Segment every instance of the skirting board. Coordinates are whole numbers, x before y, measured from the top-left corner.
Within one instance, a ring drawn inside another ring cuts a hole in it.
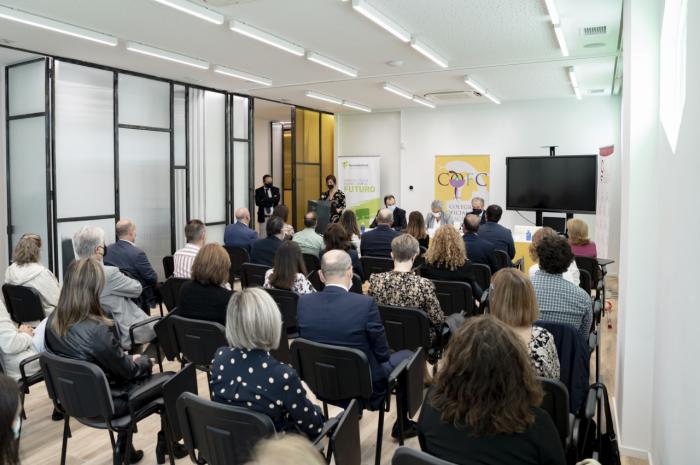
[[[649,465],[653,465],[650,451],[624,446],[622,440],[620,433],[620,429],[615,397],[613,396],[611,401],[612,405],[614,426],[617,433],[618,443],[621,456],[622,455],[644,460],[647,460]]]

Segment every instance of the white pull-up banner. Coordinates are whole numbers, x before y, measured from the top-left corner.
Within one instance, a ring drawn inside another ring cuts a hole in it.
[[[340,156],[338,160],[337,178],[339,187],[346,195],[346,208],[354,211],[359,225],[368,227],[381,205],[380,172],[380,156]]]

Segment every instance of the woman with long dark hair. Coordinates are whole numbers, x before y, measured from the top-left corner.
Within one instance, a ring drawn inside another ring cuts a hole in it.
[[[21,414],[20,395],[18,386],[16,382],[7,376],[0,374],[0,464],[7,465],[19,465],[18,446],[18,440],[20,435],[21,425]]]
[[[416,210],[410,213],[407,226],[405,232],[418,240],[419,246],[423,247],[427,249],[429,246],[429,237],[426,228],[425,221],[422,214]]]
[[[314,287],[306,277],[306,268],[300,248],[296,242],[290,241],[285,241],[280,246],[275,254],[273,268],[266,272],[265,277],[264,288],[272,288],[290,290],[298,294],[306,294],[315,292]]]
[[[324,253],[333,250],[341,250],[347,252],[350,256],[352,261],[353,272],[358,274],[362,279],[364,275],[358,252],[351,247],[350,237],[345,228],[341,224],[335,223],[331,223],[327,227],[324,237],[324,241],[326,246]]]
[[[350,237],[351,242],[358,254],[358,256],[361,256],[360,243],[360,230],[358,226],[357,219],[354,211],[350,210],[345,210],[342,214],[340,218],[340,224],[343,226]]]

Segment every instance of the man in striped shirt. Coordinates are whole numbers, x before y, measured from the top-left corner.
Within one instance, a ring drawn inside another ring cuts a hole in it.
[[[206,241],[206,228],[203,222],[196,219],[189,221],[185,228],[185,233],[187,244],[176,252],[173,257],[174,265],[174,277],[187,279],[191,279],[191,268],[197,254]]]

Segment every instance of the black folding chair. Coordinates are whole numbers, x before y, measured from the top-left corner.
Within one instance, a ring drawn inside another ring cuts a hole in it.
[[[494,253],[496,263],[499,270],[503,268],[507,268],[513,266],[509,256],[505,251],[501,250],[495,250],[495,255]]]
[[[325,284],[321,281],[319,273],[320,270],[315,270],[311,272],[310,272],[307,277],[313,286],[315,290],[320,291],[318,292],[322,291],[325,286]]]
[[[412,357],[406,362],[405,369],[401,371],[398,385],[396,402],[397,404],[397,418],[401,419],[405,417],[412,418],[419,410],[423,402],[425,359],[425,355],[422,348],[418,348]],[[398,421],[399,429],[399,445],[403,445],[404,439],[403,421]]]
[[[361,258],[361,262],[364,273],[365,279],[369,280],[370,276],[375,273],[382,273],[393,270],[393,260],[389,258],[378,257],[364,256],[364,254]]]
[[[297,327],[297,308],[299,296],[295,293],[293,291],[280,289],[265,289],[271,296],[277,304],[281,313],[284,326],[288,334],[288,336],[293,338],[298,336]]]
[[[229,272],[229,283],[233,285],[234,279],[241,279],[242,268],[242,264],[250,262],[250,257],[249,252],[245,249],[241,247],[235,246],[236,247],[229,246],[225,246],[230,258],[231,266]]]
[[[181,278],[169,277],[160,287],[160,292],[164,303],[169,312],[171,312],[178,306],[180,297],[180,291],[183,284],[189,281],[189,280]]]
[[[174,258],[171,254],[170,256],[164,256],[162,260],[162,263],[166,279],[172,277],[174,273]]]
[[[427,315],[424,311],[418,309],[384,305],[379,305],[378,308],[383,323],[388,344],[393,351],[406,350],[414,351],[422,347],[427,353],[430,349],[430,329],[431,325]]]
[[[171,446],[183,438],[182,428],[177,413],[177,401],[183,393],[187,392],[198,395],[198,388],[196,376],[196,367],[192,364],[187,364],[176,374],[164,383],[162,393],[164,405],[164,410],[167,421],[168,429],[164,432],[169,438],[168,444]],[[174,457],[173,451],[169,450],[170,458]]]
[[[354,293],[363,294],[362,284],[362,279],[357,273],[353,273],[353,278],[351,287],[349,291]]]
[[[358,401],[353,399],[340,416],[336,426],[329,438],[328,450],[326,456],[327,464],[333,458],[336,465],[361,465],[361,450],[359,424],[359,410]],[[315,444],[325,436],[323,434],[316,439]]]
[[[307,273],[311,273],[313,271],[320,269],[320,261],[318,256],[304,253],[303,258],[306,268]]]
[[[474,315],[474,299],[471,286],[466,282],[451,281],[431,280],[435,286],[436,293],[442,309],[443,313],[447,316],[457,313],[461,313],[466,316],[470,316]]]
[[[38,291],[32,287],[4,284],[2,287],[2,291],[7,308],[11,318],[15,322],[20,324],[39,321],[45,318],[45,314]]]
[[[421,451],[403,446],[396,449],[391,462],[391,465],[455,465],[454,463],[443,460]]]
[[[587,294],[591,295],[592,285],[592,280],[591,276],[587,270],[583,269],[579,269],[579,287],[584,290]]]
[[[243,288],[252,287],[262,287],[265,281],[265,274],[270,268],[269,266],[250,263],[245,263],[242,265],[241,276],[241,284]]]
[[[476,282],[483,291],[486,291],[490,287],[491,277],[491,271],[488,265],[479,263],[472,262],[472,267],[475,277]]]
[[[571,441],[571,434],[573,427],[574,415],[569,412],[569,397],[567,388],[561,381],[553,379],[538,377],[545,394],[542,403],[540,407],[550,415],[556,427],[562,442],[562,446],[567,449]]]
[[[192,363],[199,369],[206,372],[208,377],[212,360],[215,356],[216,350],[222,347],[228,347],[228,342],[225,335],[225,328],[219,323],[208,321],[185,318],[175,315],[169,317],[174,332],[176,344],[182,355],[183,360]]]
[[[292,362],[290,349],[289,344],[289,338],[286,327],[283,325],[282,327],[280,339],[278,348],[270,350],[271,356],[275,358],[277,361],[291,365]]]
[[[600,297],[598,290],[601,287],[604,293],[604,282],[602,270],[598,263],[597,259],[583,256],[575,256],[575,262],[580,271],[584,270],[589,273],[591,280],[591,289],[596,289],[596,298]]]

